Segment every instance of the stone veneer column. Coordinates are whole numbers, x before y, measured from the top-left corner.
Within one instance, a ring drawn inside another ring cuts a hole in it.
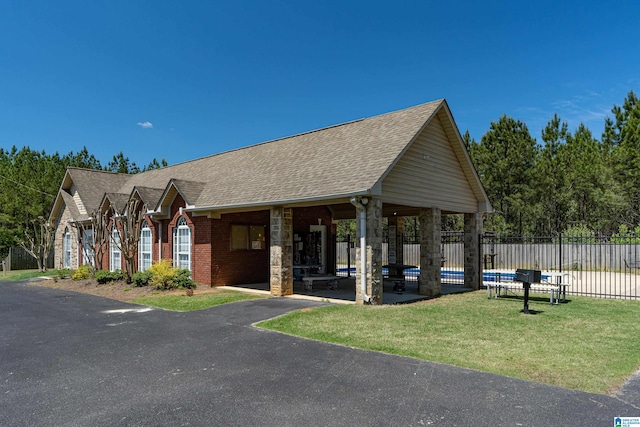
[[[419,288],[419,294],[434,297],[440,295],[441,290],[441,211],[438,207],[437,208],[421,209],[418,217],[420,225],[420,265]]]
[[[275,207],[270,210],[270,289],[271,295],[278,296],[291,295],[293,292],[293,246],[292,233],[293,221],[291,208]]]
[[[464,287],[477,290],[480,288],[482,282],[481,277],[482,277],[480,237],[482,230],[482,214],[478,213],[464,214]]]
[[[383,300],[382,271],[382,201],[372,197],[365,206],[366,218],[366,279],[367,283],[366,290],[366,294],[371,297],[370,303],[376,305],[382,304]],[[361,208],[356,208],[356,304],[363,304],[361,285],[361,231],[360,216]]]

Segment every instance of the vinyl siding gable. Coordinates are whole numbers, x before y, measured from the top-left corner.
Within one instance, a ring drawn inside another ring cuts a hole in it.
[[[75,202],[79,212],[82,215],[87,215],[87,211],[83,203],[79,192],[75,186],[73,186],[70,190],[70,192]]]
[[[476,212],[478,208],[478,201],[475,196],[439,117],[435,116],[418,136],[389,173],[384,179],[382,185],[383,202],[418,207],[438,207],[444,212]]]

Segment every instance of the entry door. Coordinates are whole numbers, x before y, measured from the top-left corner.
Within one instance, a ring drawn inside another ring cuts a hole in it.
[[[321,268],[319,269],[319,273],[326,274],[327,268],[327,257],[326,234],[326,225],[310,225],[310,232],[320,232],[320,238],[319,242],[320,248],[320,260]]]

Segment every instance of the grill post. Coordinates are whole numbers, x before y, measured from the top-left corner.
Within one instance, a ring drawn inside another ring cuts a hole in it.
[[[522,282],[524,289],[524,301],[523,314],[530,314],[528,306],[529,298],[529,292],[531,283],[539,283],[541,279],[541,271],[537,270],[517,269],[515,276],[514,281]]]

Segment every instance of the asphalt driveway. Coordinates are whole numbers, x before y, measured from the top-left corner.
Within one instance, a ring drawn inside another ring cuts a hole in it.
[[[589,394],[450,366],[311,341],[255,328],[251,323],[320,303],[284,298],[276,298],[235,303],[195,312],[181,313],[152,309],[87,295],[17,283],[0,282],[0,426],[205,426],[222,425],[301,426],[330,425],[369,426],[412,426],[435,425],[458,426],[612,426],[615,416],[640,416],[640,391],[633,383],[618,397]]]

